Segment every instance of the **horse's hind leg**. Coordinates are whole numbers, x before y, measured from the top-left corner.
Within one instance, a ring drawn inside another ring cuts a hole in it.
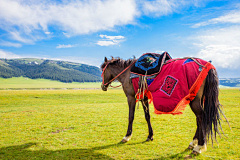
[[[203,96],[204,82],[194,100],[190,102],[190,106],[192,110],[196,116],[197,124],[197,128],[194,138],[193,136],[193,140],[190,144],[188,148],[193,149],[193,153],[196,154],[196,153],[200,153],[207,150],[206,141],[206,132],[202,124],[204,111],[203,108],[203,101],[204,97]]]
[[[148,126],[149,133],[148,137],[146,141],[152,141],[153,139],[153,132],[150,119],[149,107],[148,98],[145,96],[143,101],[142,102],[143,109],[145,114],[145,118],[147,122]]]
[[[207,150],[206,143],[206,139],[205,130],[203,129],[202,122],[203,119],[202,118],[204,113],[203,110],[202,106],[200,105],[200,101],[195,101],[195,100],[190,103],[191,108],[195,114],[196,116],[197,124],[197,128],[194,138],[193,136],[193,141],[190,143],[189,148],[192,149],[193,147],[193,153],[200,153]]]
[[[193,136],[193,141],[189,144],[188,149],[194,149],[194,146],[195,148],[198,144],[199,130],[199,126],[198,128],[199,124],[197,120],[197,128],[194,138]]]
[[[129,95],[127,96],[129,108],[129,121],[127,133],[126,135],[122,140],[123,143],[127,142],[131,139],[132,133],[132,129],[134,117],[135,111],[136,100],[134,96]]]
[[[193,140],[189,145],[188,149],[192,149],[198,145],[198,140],[202,138],[199,137],[201,136],[200,131],[201,133],[200,128],[200,124],[201,126],[200,121],[202,120],[198,118],[199,112],[201,116],[201,112],[202,112],[200,108],[201,107],[197,107],[195,106],[199,106],[199,98],[195,98],[197,99],[194,99],[194,101],[190,103],[190,106],[193,112],[195,113],[196,117],[197,128],[195,134],[193,138]],[[196,109],[197,108],[199,109]]]

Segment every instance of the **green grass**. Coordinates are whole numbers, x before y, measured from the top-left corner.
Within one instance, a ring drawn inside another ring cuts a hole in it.
[[[119,143],[126,133],[128,120],[128,110],[126,98],[121,89],[104,92],[100,90],[4,90],[0,91],[0,115],[1,119],[0,128],[0,159],[181,159],[190,154],[190,151],[185,151],[193,137],[196,127],[195,116],[188,106],[182,115],[157,115],[153,113],[153,106],[150,107],[152,124],[154,131],[154,141],[144,143],[148,135],[147,126],[142,108],[136,109],[132,138],[128,143],[124,144]],[[226,122],[222,123],[223,129],[228,138],[218,138],[218,144],[214,143],[213,148],[209,142],[207,151],[198,156],[193,159],[239,159],[240,155],[239,151],[240,145],[240,129],[239,125],[240,119],[239,113],[240,101],[240,91],[236,89],[229,90],[225,89],[221,89],[220,94],[220,100],[224,107],[225,114],[228,118],[232,129],[229,128]]]
[[[45,79],[31,79],[24,77],[14,77],[12,78],[7,78],[9,79],[4,78],[0,78],[0,89],[41,89],[52,88],[57,89],[76,88],[100,88],[101,86],[101,82],[95,82],[97,83],[92,82],[80,83],[76,82],[70,83],[65,83],[58,81],[49,80]]]

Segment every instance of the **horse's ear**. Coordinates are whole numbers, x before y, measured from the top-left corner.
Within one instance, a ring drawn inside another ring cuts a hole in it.
[[[104,60],[106,63],[108,60],[106,56]]]

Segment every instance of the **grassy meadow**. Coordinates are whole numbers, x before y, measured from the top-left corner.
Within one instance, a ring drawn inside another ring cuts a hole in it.
[[[0,78],[0,90],[11,89],[15,90],[18,89],[59,89],[67,89],[82,88],[80,89],[89,88],[100,88],[101,84],[101,82],[94,82],[80,83],[76,82],[70,83],[65,83],[58,81],[49,80],[45,79],[32,79],[24,77],[15,77],[11,78]]]
[[[145,142],[148,132],[143,110],[141,106],[136,110],[133,128],[133,135],[131,140],[124,144],[119,143],[126,134],[128,121],[128,108],[126,98],[121,89],[114,89],[104,92],[99,89],[91,89],[83,90],[0,90],[0,115],[1,119],[0,128],[0,159],[86,159],[183,159],[192,152],[185,150],[191,141],[196,129],[195,117],[189,106],[182,115],[157,115],[153,113],[153,106],[150,107],[152,124],[154,132],[154,140],[151,142]],[[225,121],[221,123],[227,138],[223,136],[218,138],[218,143],[214,142],[213,147],[209,141],[208,151],[192,158],[197,159],[239,159],[240,155],[239,151],[240,145],[240,118],[239,114],[240,100],[240,93],[239,89],[221,89],[220,94],[220,100],[224,107],[225,114],[228,118],[231,126],[231,130]]]

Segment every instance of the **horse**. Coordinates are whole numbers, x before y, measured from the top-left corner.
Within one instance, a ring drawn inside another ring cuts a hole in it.
[[[196,117],[197,127],[193,140],[189,145],[187,149],[191,149],[193,154],[199,154],[208,149],[206,145],[210,135],[213,143],[213,135],[216,140],[216,133],[220,134],[219,129],[219,125],[222,131],[220,114],[221,113],[227,121],[225,116],[222,111],[222,107],[218,99],[219,91],[218,85],[219,80],[218,79],[217,72],[214,68],[208,71],[207,77],[204,80],[196,96],[189,104],[191,109],[194,113]],[[108,60],[105,56],[103,64],[101,65],[102,75],[102,83],[101,87],[103,91],[107,91],[109,86],[114,80],[118,80],[122,84],[122,88],[127,98],[129,110],[128,126],[126,135],[123,138],[121,142],[123,143],[127,142],[131,139],[132,133],[132,128],[134,117],[136,102],[135,91],[130,79],[130,69],[132,65],[136,62],[136,58],[125,60],[118,58],[113,58]],[[147,122],[148,126],[148,136],[146,141],[153,141],[153,130],[151,125],[149,109],[148,97],[144,96],[140,101],[144,107],[145,118]]]

